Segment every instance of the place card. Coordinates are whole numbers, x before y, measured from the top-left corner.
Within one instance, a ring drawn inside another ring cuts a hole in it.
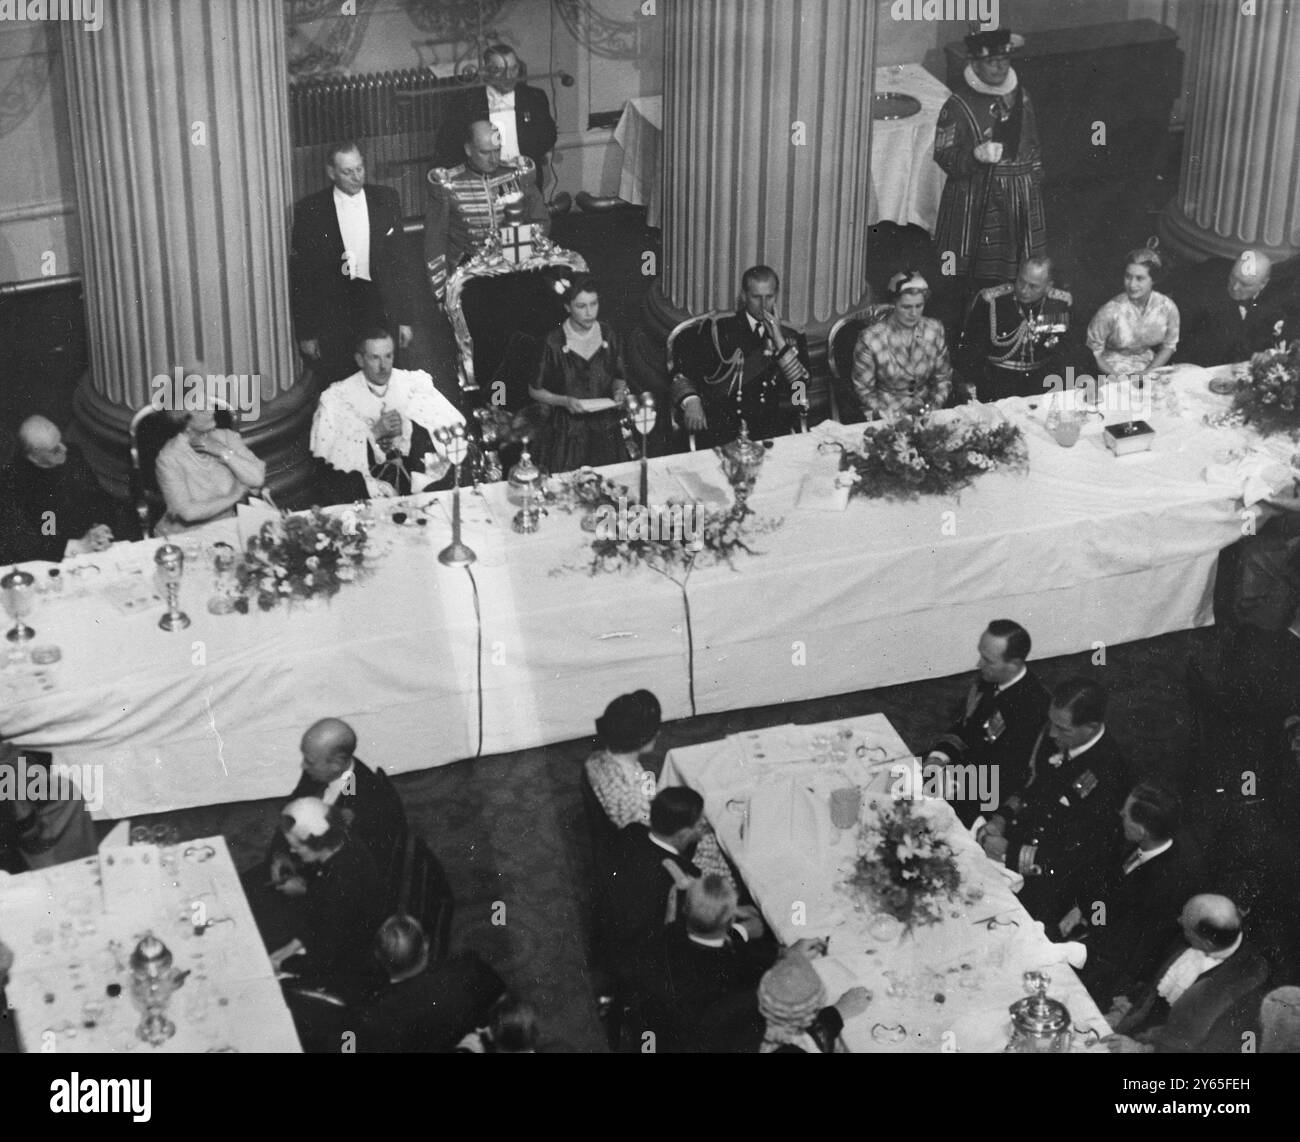
[[[848,506],[850,494],[849,485],[839,483],[837,475],[824,473],[808,473],[802,478],[795,505],[797,509],[827,512],[843,512]]]

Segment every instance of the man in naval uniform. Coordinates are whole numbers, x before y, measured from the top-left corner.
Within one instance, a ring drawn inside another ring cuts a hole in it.
[[[1013,396],[1034,397],[1053,387],[1049,377],[1063,378],[1068,334],[1070,330],[1072,298],[1068,292],[1053,287],[1050,259],[1034,257],[1021,261],[1015,281],[981,290],[973,300],[962,339],[965,374],[976,379],[979,400],[990,402]]]

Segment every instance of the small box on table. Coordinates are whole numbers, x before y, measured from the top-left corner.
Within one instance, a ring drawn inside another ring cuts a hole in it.
[[[1105,426],[1104,437],[1106,447],[1117,456],[1138,452],[1152,450],[1155,431],[1145,420],[1135,420]]]

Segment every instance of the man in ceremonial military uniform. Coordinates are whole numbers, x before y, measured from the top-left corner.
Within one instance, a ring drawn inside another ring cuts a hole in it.
[[[1021,262],[1014,282],[983,289],[973,299],[962,340],[963,365],[966,375],[977,379],[978,399],[989,402],[1013,396],[1037,397],[1053,386],[1049,378],[1063,378],[1067,338],[1070,328],[1072,297],[1068,292],[1053,288],[1051,262],[1046,258],[1028,258]]]
[[[752,439],[766,439],[790,432],[790,415],[782,406],[783,396],[796,405],[806,402],[810,367],[807,345],[803,335],[779,322],[775,309],[780,286],[778,274],[762,264],[744,271],[740,304],[736,313],[704,323],[678,351],[679,370],[671,381],[671,398],[687,431],[700,434],[699,447],[716,447],[737,438],[743,418]]]
[[[982,807],[975,791],[985,787],[993,798],[1000,798],[999,790],[1017,791],[1027,783],[1029,759],[1048,711],[1050,695],[1026,663],[1032,644],[1027,630],[1011,620],[1000,619],[992,621],[978,642],[979,665],[955,723],[930,749],[926,762],[947,766],[954,779],[945,782],[945,795],[964,825],[971,826]],[[1001,803],[997,800],[983,807],[988,810]]]
[[[428,177],[430,186],[424,239],[426,267],[436,299],[443,301],[448,277],[460,264],[484,248],[508,221],[537,224],[543,236],[549,234],[549,213],[536,184],[534,162],[522,155],[512,163],[501,162],[501,134],[489,121],[479,120],[467,126],[464,147],[466,162],[451,168],[433,168]]]
[[[1046,724],[1031,754],[1027,784],[1007,797],[1000,809],[977,830],[976,837],[988,856],[1024,876],[1025,884],[1018,897],[1027,911],[1051,929],[1070,910],[1080,878],[1092,874],[1099,863],[1120,859],[1123,841],[1117,818],[1131,784],[1126,765],[1105,725],[1105,690],[1086,678],[1073,678],[1054,690]]]

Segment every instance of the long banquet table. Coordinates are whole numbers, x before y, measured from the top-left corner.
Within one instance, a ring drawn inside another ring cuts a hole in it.
[[[207,837],[163,849],[150,845],[102,849],[97,856],[0,879],[0,935],[15,954],[7,991],[24,1050],[77,1054],[93,1052],[184,1053],[215,1051],[300,1052],[297,1034],[223,837]],[[146,932],[158,937],[171,951],[176,971],[189,973],[170,999],[166,1015],[176,1026],[176,1035],[155,1049],[135,1035],[143,1013],[132,1000],[128,958]]]
[[[399,773],[470,757],[480,752],[499,753],[589,735],[594,717],[616,694],[648,685],[659,695],[667,718],[819,697],[966,670],[978,633],[991,617],[1014,616],[1031,630],[1040,656],[1059,655],[1208,624],[1217,553],[1240,536],[1240,480],[1206,474],[1217,458],[1253,439],[1240,429],[1206,427],[1197,416],[1150,415],[1159,432],[1153,452],[1116,459],[1104,449],[1097,421],[1072,450],[1058,447],[1041,423],[1045,410],[1015,399],[995,406],[1026,427],[1030,471],[988,473],[960,495],[909,502],[853,501],[842,514],[796,506],[805,477],[834,470],[838,458],[820,445],[861,432],[834,424],[774,442],[750,503],[761,517],[784,521],[734,564],[695,568],[685,589],[649,569],[588,575],[589,540],[575,515],[552,509],[536,535],[516,535],[504,483],[465,493],[465,538],[479,556],[470,572],[441,566],[435,556],[450,538],[448,495],[426,497],[428,525],[380,526],[374,573],[325,604],[244,615],[209,615],[211,571],[194,559],[180,597],[193,626],[170,635],[157,627],[161,603],[132,613],[108,601],[106,587],[148,579],[157,541],[120,545],[108,553],[64,565],[68,588],[44,601],[30,618],[39,642],[58,645],[63,659],[52,667],[11,666],[0,672],[0,736],[72,763],[104,765],[105,817],[276,796],[292,786],[301,731],[319,716],[340,715],[358,728],[361,757]],[[657,457],[650,462],[651,498],[687,497],[678,474],[691,473],[729,496],[712,453]],[[636,489],[636,467],[629,463],[605,471]],[[236,539],[231,523],[204,537]],[[80,562],[96,570],[70,577]]]
[[[1050,977],[1049,995],[1066,1003],[1074,1029],[1074,1051],[1105,1051],[1099,1041],[1111,1031],[1066,959],[1070,946],[1051,943],[1017,900],[1009,873],[990,862],[944,801],[927,799],[914,803],[952,847],[962,879],[962,897],[944,905],[942,921],[905,932],[895,922],[885,931],[874,925],[870,908],[855,901],[840,886],[858,852],[857,832],[833,827],[828,801],[831,790],[855,784],[863,791],[862,819],[870,819],[873,804],[889,806],[899,764],[909,763],[911,752],[884,715],[874,714],[834,724],[776,727],[668,752],[660,785],[689,785],[704,796],[706,815],[777,938],[787,946],[802,938],[830,938],[826,956],[813,961],[831,1003],[852,986],[865,986],[874,997],[865,1013],[846,1022],[841,1038],[851,1052],[988,1052],[1004,1050],[1011,1036],[1010,1004],[1025,997],[1024,972],[1043,971]],[[816,735],[851,730],[849,760],[839,763],[816,757]]]

